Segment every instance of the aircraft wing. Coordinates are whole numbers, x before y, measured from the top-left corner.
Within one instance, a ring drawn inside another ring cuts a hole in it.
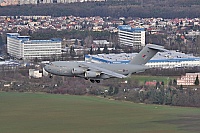
[[[101,73],[103,73],[107,75],[109,75],[113,77],[120,78],[124,78],[128,77],[122,74],[117,73],[103,68],[97,66],[92,64],[93,63],[81,63],[81,67],[86,67],[90,69],[93,69]]]

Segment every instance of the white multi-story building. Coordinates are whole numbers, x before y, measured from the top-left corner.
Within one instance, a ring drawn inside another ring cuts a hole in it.
[[[185,76],[181,76],[181,77],[177,79],[177,85],[195,85],[195,81],[198,75],[198,79],[200,77],[200,73],[186,73],[186,75]]]
[[[7,33],[7,53],[11,56],[20,59],[27,59],[40,58],[56,56],[60,56],[61,54],[61,41],[60,39],[42,40],[30,40],[30,37],[28,36],[21,36],[17,33]]]
[[[131,26],[127,25],[121,25],[123,26],[118,26],[118,33],[119,41],[120,45],[133,46],[143,46],[141,47],[145,46],[145,29],[143,28],[132,28]]]

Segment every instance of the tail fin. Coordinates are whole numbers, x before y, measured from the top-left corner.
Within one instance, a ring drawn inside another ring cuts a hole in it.
[[[164,49],[164,47],[152,44],[147,44],[135,57],[131,60],[129,64],[134,64],[141,65],[145,64],[159,51],[166,51],[168,50]]]

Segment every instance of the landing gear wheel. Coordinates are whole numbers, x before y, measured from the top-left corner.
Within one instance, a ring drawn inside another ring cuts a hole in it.
[[[93,83],[96,81],[91,79],[89,80]]]
[[[53,78],[53,75],[50,75],[49,78]]]
[[[97,83],[100,83],[100,80],[96,80]]]

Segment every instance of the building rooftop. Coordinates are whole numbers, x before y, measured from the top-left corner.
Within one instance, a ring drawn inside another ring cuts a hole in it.
[[[120,25],[122,26],[118,26],[119,31],[120,30],[132,32],[138,32],[145,31],[145,29],[143,28],[133,28],[129,25]]]
[[[173,62],[190,61],[199,61],[200,59],[199,57],[195,57],[195,56],[179,52],[175,51],[169,51],[165,52],[159,52],[148,62]],[[105,54],[91,55],[87,55],[84,57],[89,58],[92,56],[92,59],[95,60],[106,63],[129,63],[129,61],[135,57],[138,53],[123,53],[119,54]]]
[[[13,38],[23,41],[21,42],[26,44],[41,43],[47,43],[60,42],[63,40],[59,38],[53,38],[49,40],[30,40],[30,36],[22,36],[18,33],[7,33],[7,36]]]

